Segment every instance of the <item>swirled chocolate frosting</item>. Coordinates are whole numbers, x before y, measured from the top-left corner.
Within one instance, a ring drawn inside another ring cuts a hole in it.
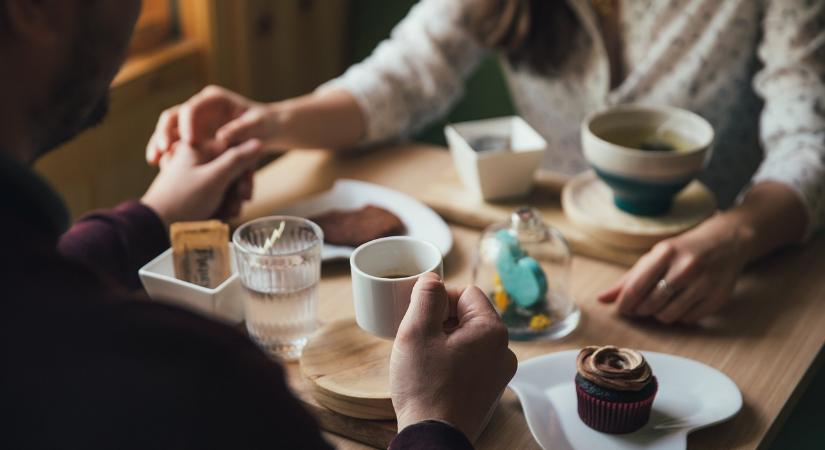
[[[644,388],[650,381],[652,377],[652,370],[640,352],[630,349],[618,348],[614,346],[588,346],[581,350],[577,358],[577,370],[580,375],[589,381],[605,388],[624,391],[638,391]]]

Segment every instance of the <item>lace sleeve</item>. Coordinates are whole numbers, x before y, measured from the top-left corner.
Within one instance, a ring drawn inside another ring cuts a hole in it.
[[[788,185],[801,197],[809,215],[807,236],[825,225],[825,0],[773,0],[768,3],[763,28],[763,40],[758,53],[765,67],[755,77],[754,86],[765,102],[760,125],[761,140],[765,151],[764,161],[754,177],[753,182],[772,180]]]
[[[367,120],[367,134],[363,145],[410,134],[446,113],[450,106],[461,96],[465,77],[474,70],[484,55],[484,51],[470,27],[469,9],[474,0],[423,0],[414,6],[405,19],[395,27],[389,39],[382,42],[366,60],[351,67],[344,75],[323,85],[318,89],[344,88],[355,96]]]

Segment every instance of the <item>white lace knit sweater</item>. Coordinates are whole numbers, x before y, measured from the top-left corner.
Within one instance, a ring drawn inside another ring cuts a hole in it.
[[[519,113],[547,139],[550,145],[542,165],[547,169],[572,174],[586,169],[579,145],[579,123],[588,112],[611,105],[626,103],[670,104],[698,112],[713,124],[717,133],[712,160],[701,178],[715,192],[722,206],[730,206],[749,183],[773,179],[792,187],[803,200],[809,213],[810,232],[825,224],[825,0],[621,0],[620,29],[624,47],[625,79],[617,88],[610,90],[609,62],[597,29],[595,15],[588,0],[567,0],[583,25],[582,31],[566,45],[574,45],[573,57],[552,77],[513,67],[502,60],[508,84]],[[343,87],[355,95],[368,120],[368,143],[405,136],[444,114],[463,91],[463,83],[486,53],[469,27],[469,13],[478,0],[421,0],[371,56],[322,88]]]

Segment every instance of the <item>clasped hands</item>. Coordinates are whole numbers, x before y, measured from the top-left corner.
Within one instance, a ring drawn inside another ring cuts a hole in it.
[[[144,203],[153,208],[167,225],[179,221],[212,218],[228,219],[238,215],[243,202],[251,198],[253,187],[253,174],[267,144],[262,137],[267,135],[266,130],[249,126],[260,123],[266,107],[222,88],[209,86],[181,105],[173,106],[162,113],[146,150],[147,162],[160,166],[160,173],[142,199]]]

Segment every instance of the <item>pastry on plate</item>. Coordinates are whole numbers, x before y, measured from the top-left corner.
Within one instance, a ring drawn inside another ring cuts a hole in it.
[[[368,205],[356,210],[332,210],[308,219],[319,225],[323,231],[325,242],[329,244],[356,247],[375,239],[403,234],[405,230],[404,225],[399,218],[388,210],[372,205]]]
[[[589,346],[582,349],[577,358],[577,371],[575,382],[578,404],[578,413],[582,421],[591,428],[601,432],[617,434],[633,432],[643,427],[649,420],[653,402],[658,388],[658,382],[644,356],[639,351],[611,346]]]

